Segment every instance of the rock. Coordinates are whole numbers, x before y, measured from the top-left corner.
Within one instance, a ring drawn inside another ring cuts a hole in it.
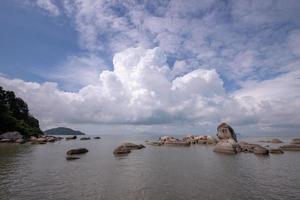
[[[300,138],[296,138],[292,139],[291,145],[292,144],[300,144]]]
[[[268,151],[272,154],[283,154],[284,153],[282,149],[278,148],[272,148]]]
[[[149,145],[156,146],[160,146],[163,144],[160,142],[153,141],[151,142],[152,141],[147,141],[146,144]]]
[[[81,140],[90,140],[90,137],[83,137],[81,138],[79,139]]]
[[[0,139],[9,139],[14,141],[18,139],[23,139],[23,137],[19,132],[15,131],[11,132],[7,132],[0,135]]]
[[[40,137],[42,138],[37,138],[36,141],[39,142],[46,143],[48,141],[47,138],[46,138]]]
[[[22,144],[26,142],[26,140],[22,139],[17,139],[15,142],[15,143]]]
[[[112,152],[116,155],[121,155],[128,154],[132,151],[130,149],[124,146],[120,146],[118,147]]]
[[[163,143],[167,141],[175,141],[173,142],[178,141],[178,139],[170,136],[163,136],[159,138],[160,142],[164,142]]]
[[[69,136],[64,139],[68,140],[73,140],[77,139],[77,136]]]
[[[253,154],[260,155],[268,155],[269,154],[269,150],[261,146],[256,146],[258,147],[255,147],[253,152],[255,153]]]
[[[54,142],[58,139],[52,137],[51,138],[47,138],[47,142],[53,143]]]
[[[212,136],[207,136],[207,144],[217,144],[218,140]]]
[[[66,160],[70,161],[71,160],[76,160],[81,158],[74,156],[68,156],[67,155]]]
[[[284,145],[280,147],[282,150],[287,151],[300,151],[300,145],[296,144],[287,144],[289,145]]]
[[[276,144],[279,143],[283,143],[281,140],[277,139],[272,139],[271,142],[272,143]]]
[[[180,141],[166,141],[164,144],[164,145],[169,146],[189,146],[192,144],[190,142]]]
[[[237,141],[236,135],[232,127],[230,127],[226,122],[225,124],[224,122],[220,124],[217,128],[217,136],[220,140],[229,139],[233,139],[236,143]]]
[[[131,150],[133,150],[145,148],[145,146],[141,144],[138,145],[133,143],[124,143],[119,146],[122,146]]]
[[[0,143],[9,143],[14,141],[11,139],[0,139]]]
[[[97,136],[95,137],[93,138],[95,139],[101,139],[101,137]]]
[[[239,147],[240,145],[241,152],[252,153],[254,152],[254,148],[258,147],[262,147],[260,145],[256,144],[252,144],[245,142],[239,142]]]
[[[237,149],[235,145],[228,142],[221,142],[217,143],[213,151],[218,153],[231,154],[235,154],[237,153]]]
[[[182,141],[192,143],[190,144],[194,144],[197,143],[197,139],[196,141],[194,136],[189,134],[190,135],[185,136],[182,140]]]
[[[68,155],[83,154],[88,152],[89,151],[85,148],[77,148],[79,149],[74,149],[68,150],[66,154]]]

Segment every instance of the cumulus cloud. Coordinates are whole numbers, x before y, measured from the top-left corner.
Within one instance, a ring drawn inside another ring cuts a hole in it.
[[[40,119],[43,127],[61,123],[80,124],[123,124],[146,125],[183,123],[189,125],[209,124],[214,126],[221,121],[226,120],[237,126],[252,126],[258,124],[265,129],[271,128],[275,125],[283,127],[288,124],[296,124],[300,119],[298,111],[300,107],[300,97],[296,91],[300,91],[300,70],[284,74],[276,78],[260,82],[247,82],[242,89],[230,94],[225,91],[222,80],[217,72],[213,69],[197,69],[172,79],[172,71],[166,61],[166,57],[163,51],[158,48],[151,49],[135,48],[130,48],[115,55],[113,61],[114,67],[113,71],[105,70],[100,73],[98,81],[85,86],[77,92],[66,92],[59,89],[56,83],[46,82],[42,84],[15,79],[10,79],[0,76],[0,84],[6,89],[15,91],[17,95],[25,99],[29,104],[31,112]],[[290,121],[284,121],[287,117]],[[288,103],[289,107],[285,108]]]
[[[36,3],[37,5],[48,12],[52,15],[57,16],[60,14],[59,9],[56,5],[52,0],[37,0]]]

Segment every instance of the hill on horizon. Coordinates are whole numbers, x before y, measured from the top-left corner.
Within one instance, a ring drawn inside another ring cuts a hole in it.
[[[80,131],[71,129],[72,128],[62,127],[58,127],[56,128],[49,129],[43,132],[48,135],[84,135],[86,134]]]

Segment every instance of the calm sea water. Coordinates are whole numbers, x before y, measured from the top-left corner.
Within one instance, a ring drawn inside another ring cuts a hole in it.
[[[124,141],[142,143],[148,136],[103,136],[101,140],[79,141],[62,141],[41,145],[34,145],[0,144],[0,200],[41,200],[57,200],[64,199],[68,200],[123,199],[133,200],[138,199],[160,200],[191,199],[224,199],[278,199],[300,200],[300,152],[287,152],[282,155],[271,155],[267,157],[256,156],[252,154],[242,153],[235,155],[229,155],[217,154],[212,151],[212,147],[204,145],[196,145],[189,147],[160,147],[148,146],[144,149],[135,151],[125,157],[115,157],[112,152],[115,147]],[[82,155],[79,160],[71,161],[66,161],[65,154],[69,148],[85,147],[89,149],[89,153]]]

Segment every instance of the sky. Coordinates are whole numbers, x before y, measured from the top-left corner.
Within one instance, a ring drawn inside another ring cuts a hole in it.
[[[42,130],[63,125],[93,134],[114,133],[131,133],[192,134],[215,133],[217,125],[222,122],[228,122],[236,131],[243,135],[296,135],[300,133],[300,0],[243,0],[239,1],[221,0],[175,0],[171,1],[114,0],[0,0],[0,85],[8,90],[12,90],[27,102],[31,113],[39,119]]]

